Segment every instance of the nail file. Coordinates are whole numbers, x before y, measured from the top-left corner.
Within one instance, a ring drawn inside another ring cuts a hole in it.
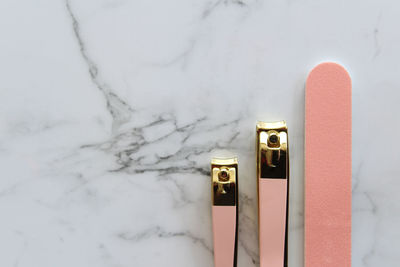
[[[351,80],[349,75],[343,67],[335,63],[322,63],[314,68],[310,73],[307,79],[306,86],[305,113],[305,267],[351,267],[351,155],[352,122],[351,91]]]
[[[282,267],[287,266],[287,242],[288,210],[289,160],[288,137],[287,127],[284,121],[270,123],[262,122],[257,123],[256,131],[257,133],[257,172],[259,215],[259,234],[260,256],[260,267]]]
[[[212,193],[212,210],[213,230],[214,252],[214,267],[236,267],[237,257],[238,205],[238,166],[237,159],[235,158],[220,159],[214,158],[211,163]]]

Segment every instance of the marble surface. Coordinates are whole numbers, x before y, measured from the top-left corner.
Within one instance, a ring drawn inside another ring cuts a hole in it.
[[[156,1],[142,0],[37,0],[1,0],[0,5],[0,215],[0,267],[72,267],[213,266],[210,197],[209,163],[212,156],[238,155],[240,164],[240,217],[238,266],[258,266],[256,181],[254,152],[255,124],[257,120],[287,120],[290,132],[291,188],[289,266],[303,267],[303,222],[304,84],[308,71],[318,63],[327,60],[339,62],[347,68],[353,79],[353,266],[400,266],[400,169],[399,165],[400,63],[399,1],[310,1],[213,0],[207,1],[183,0]]]

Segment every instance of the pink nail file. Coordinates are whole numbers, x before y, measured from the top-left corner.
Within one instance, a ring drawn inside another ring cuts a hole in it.
[[[236,158],[220,159],[214,158],[211,163],[212,193],[212,213],[213,227],[214,249],[214,259],[215,267],[236,267],[237,250],[238,200],[238,163]]]
[[[352,128],[351,85],[351,78],[343,67],[334,63],[322,63],[314,68],[309,74],[306,84],[305,125],[305,267],[351,267],[351,137]]]
[[[283,121],[279,122],[269,123],[259,122],[257,125],[257,172],[258,190],[259,210],[259,234],[260,256],[260,267],[282,267],[287,266],[287,241],[288,219],[288,198],[289,172],[288,135],[286,123]]]

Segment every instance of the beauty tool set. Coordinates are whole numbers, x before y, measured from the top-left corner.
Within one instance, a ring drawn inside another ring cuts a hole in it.
[[[304,267],[351,267],[351,96],[351,78],[343,67],[335,63],[322,63],[311,71],[306,82],[305,113],[305,203],[304,224],[305,232]],[[258,192],[258,200],[260,267],[288,267],[288,225],[289,191],[289,152],[288,129],[284,120],[279,122],[258,122],[256,126],[256,160]],[[239,188],[238,165],[238,158],[213,158],[211,164],[212,202],[212,219],[214,243],[214,259],[215,267],[237,267],[237,260]]]

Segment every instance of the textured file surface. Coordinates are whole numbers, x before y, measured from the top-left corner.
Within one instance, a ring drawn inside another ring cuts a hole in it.
[[[306,83],[305,128],[305,267],[351,267],[351,116],[352,112],[351,105],[351,79],[343,67],[334,63],[323,63],[314,68],[309,75]]]

